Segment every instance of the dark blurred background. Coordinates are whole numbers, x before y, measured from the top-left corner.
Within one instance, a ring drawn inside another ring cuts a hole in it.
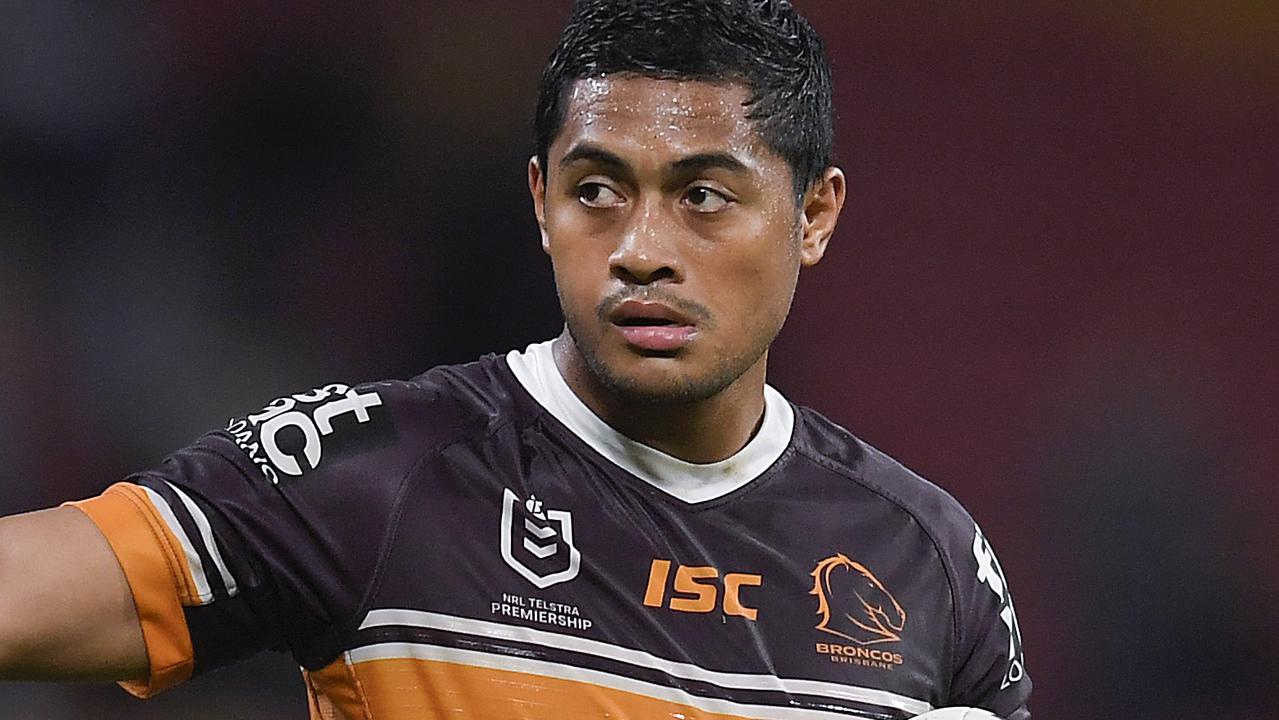
[[[1279,4],[1249,1],[896,3],[796,0],[827,40],[837,80],[838,160],[850,176],[850,199],[827,260],[803,277],[794,313],[775,350],[771,381],[794,400],[814,406],[953,492],[971,509],[998,550],[1017,598],[1039,718],[1276,718],[1268,687],[1279,675],[1279,530],[1274,468],[1279,467],[1279,249]],[[218,0],[202,3],[0,0],[0,514],[28,510],[91,494],[249,408],[316,383],[400,377],[551,337],[560,325],[548,263],[540,252],[524,186],[536,77],[568,10],[567,1],[451,0],[341,9],[290,0]],[[305,718],[303,693],[290,659],[273,655],[199,680],[143,705],[111,687],[0,686],[3,718]]]

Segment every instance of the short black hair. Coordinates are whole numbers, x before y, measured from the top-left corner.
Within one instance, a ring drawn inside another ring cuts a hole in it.
[[[833,111],[830,66],[822,42],[811,25],[785,0],[578,0],[568,23],[542,74],[535,120],[537,152],[542,168],[547,171],[548,151],[563,125],[568,91],[576,80],[616,73],[668,79],[742,83],[749,89],[748,115],[769,147],[790,164],[796,196],[802,196],[831,163],[833,140]]]

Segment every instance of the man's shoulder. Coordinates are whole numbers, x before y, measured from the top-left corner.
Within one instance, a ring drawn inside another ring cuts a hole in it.
[[[488,355],[470,363],[437,366],[412,378],[353,384],[331,383],[306,391],[280,396],[258,410],[231,419],[223,430],[206,437],[202,445],[229,458],[241,455],[254,468],[248,474],[261,476],[274,485],[333,470],[344,474],[356,471],[375,476],[398,476],[426,454],[465,439],[484,436],[496,427],[528,414],[528,402],[518,392],[518,384],[500,356]],[[239,449],[221,451],[226,440]]]
[[[423,446],[442,446],[460,440],[486,434],[497,428],[536,412],[501,355],[488,354],[470,362],[435,366],[409,379],[366,383],[357,387],[378,394],[387,404],[404,440]]]
[[[953,547],[971,537],[974,521],[966,509],[950,492],[920,475],[887,453],[866,442],[844,427],[811,408],[797,406],[796,450],[810,461],[896,506],[912,517],[937,545]]]

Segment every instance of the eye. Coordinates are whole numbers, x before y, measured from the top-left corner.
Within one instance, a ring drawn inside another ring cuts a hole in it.
[[[685,194],[684,200],[694,211],[702,213],[713,213],[724,209],[733,202],[726,194],[706,186],[699,185],[691,187]]]
[[[576,189],[579,201],[586,206],[594,208],[605,208],[612,207],[622,204],[623,200],[619,193],[601,182],[581,182]]]

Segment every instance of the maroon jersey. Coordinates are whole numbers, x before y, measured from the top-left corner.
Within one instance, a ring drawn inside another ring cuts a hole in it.
[[[144,697],[210,668],[267,648],[290,651],[304,668],[313,718],[396,720],[428,718],[906,718],[947,705],[981,706],[1014,720],[1026,720],[1029,691],[1016,617],[1002,570],[974,521],[951,496],[811,410],[794,406],[768,387],[763,426],[744,449],[721,463],[691,464],[632,441],[609,428],[569,390],[545,344],[467,365],[436,368],[410,381],[328,386],[277,400],[79,506],[98,524],[120,558],[138,607],[151,664],[151,677],[125,686]]]

